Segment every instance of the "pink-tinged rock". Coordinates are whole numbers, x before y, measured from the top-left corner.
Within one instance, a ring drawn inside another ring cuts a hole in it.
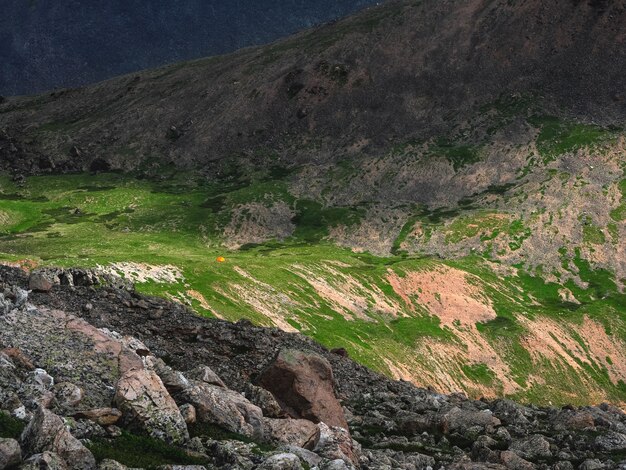
[[[147,370],[131,369],[123,374],[117,385],[115,397],[115,403],[123,415],[123,421],[127,427],[147,434],[170,443],[180,443],[190,439],[186,424],[176,404],[155,372]]]
[[[264,388],[272,393],[285,412],[294,418],[306,419],[316,423],[323,422],[330,426],[335,426],[348,429],[348,425],[341,406],[334,392],[334,383],[332,367],[326,359],[314,352],[288,349],[283,349],[272,363],[261,373],[258,383]]]

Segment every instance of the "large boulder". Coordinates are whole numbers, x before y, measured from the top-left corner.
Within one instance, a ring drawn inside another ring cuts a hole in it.
[[[285,417],[285,413],[283,412],[281,407],[274,397],[271,392],[261,387],[248,383],[246,383],[244,387],[244,392],[247,399],[262,409],[264,416],[272,418],[281,418]]]
[[[330,427],[322,422],[317,425],[319,429],[319,437],[313,451],[324,458],[331,460],[341,460],[350,465],[359,467],[360,447],[351,437],[349,433],[345,428],[339,427]]]
[[[288,445],[306,449],[312,449],[317,442],[320,432],[318,426],[310,421],[299,419],[281,419],[263,418],[265,436],[265,440],[276,445]]]
[[[40,292],[48,292],[52,289],[55,284],[55,279],[46,272],[41,272],[37,271],[32,273],[29,278],[29,289],[33,291]]]
[[[12,439],[6,439],[0,438],[0,470],[3,470],[14,467],[20,463],[22,459],[21,449],[19,444],[16,440]]]
[[[95,469],[96,465],[95,459],[91,453],[79,440],[72,436],[61,418],[43,407],[39,407],[21,437],[22,447],[26,455],[38,454],[47,451],[58,454],[67,465],[70,470],[86,470]]]
[[[444,433],[462,432],[470,428],[493,429],[501,424],[500,420],[494,416],[492,412],[488,410],[481,411],[465,410],[455,407],[444,414],[441,420],[441,425]]]
[[[283,349],[276,358],[261,374],[258,380],[258,384],[272,393],[285,412],[294,418],[308,419],[316,423],[323,422],[330,426],[335,426],[348,429],[348,425],[341,406],[334,392],[334,383],[332,367],[326,359],[316,353],[291,349]]]
[[[181,397],[185,402],[193,405],[196,411],[196,418],[198,422],[214,424],[227,430],[250,437],[259,439],[263,438],[263,431],[262,412],[260,408],[250,402],[239,393],[223,387],[197,381],[190,381],[189,387],[182,392]]]
[[[171,443],[180,443],[188,440],[189,436],[186,424],[175,402],[166,389],[162,381],[154,371],[132,369],[125,372],[117,383],[115,398],[116,405],[123,414],[123,420],[127,427],[147,434],[155,438]]]
[[[561,410],[554,419],[554,428],[560,430],[595,430],[595,423],[593,414],[587,411],[569,410]]]

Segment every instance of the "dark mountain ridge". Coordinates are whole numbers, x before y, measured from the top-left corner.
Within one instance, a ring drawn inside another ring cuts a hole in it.
[[[462,1],[390,2],[334,24],[312,30],[270,45],[115,79],[85,89],[69,90],[33,98],[11,99],[0,108],[0,125],[22,154],[42,156],[59,171],[86,169],[96,160],[103,160],[112,168],[134,169],[147,162],[199,168],[228,156],[264,151],[277,154],[284,165],[351,158],[363,153],[378,154],[400,141],[423,140],[449,133],[484,106],[506,97],[522,95],[541,103],[542,110],[595,122],[622,122],[626,114],[624,25],[626,18],[624,2],[576,2],[564,0],[549,3],[530,0],[518,2],[476,0]],[[15,162],[4,144],[3,160]]]

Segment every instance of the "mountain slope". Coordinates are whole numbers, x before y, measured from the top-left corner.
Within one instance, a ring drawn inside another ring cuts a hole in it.
[[[13,128],[17,139],[26,125],[34,151],[43,151],[58,166],[65,164],[70,168],[88,168],[90,161],[104,157],[115,168],[132,168],[152,158],[166,164],[203,166],[232,154],[269,148],[285,165],[327,157],[352,157],[389,147],[389,140],[425,139],[448,133],[483,106],[514,93],[538,94],[545,108],[560,114],[603,121],[624,118],[624,31],[625,15],[623,2],[528,2],[512,5],[505,1],[477,1],[468,2],[392,2],[334,24],[309,31],[272,45],[113,80],[94,87],[41,97],[11,101],[3,106],[2,126]],[[84,151],[83,158],[73,158],[68,151],[74,144]]]
[[[10,99],[0,107],[0,160],[8,175],[2,181],[0,250],[8,261],[26,264],[99,266],[140,278],[142,291],[177,298],[204,314],[233,320],[241,318],[309,335],[330,347],[346,347],[352,356],[379,371],[446,391],[463,390],[474,396],[509,396],[545,403],[626,401],[626,298],[623,291],[626,274],[626,147],[624,88],[626,13],[623,2],[396,1],[271,45],[115,79],[87,88],[31,98]],[[225,264],[213,261],[225,254]]]

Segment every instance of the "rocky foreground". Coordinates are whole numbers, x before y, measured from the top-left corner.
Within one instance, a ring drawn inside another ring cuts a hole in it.
[[[592,470],[626,468],[626,415],[615,406],[553,409],[519,405],[508,400],[472,401],[461,395],[445,395],[387,379],[351,361],[343,349],[329,351],[304,336],[256,327],[247,322],[231,323],[198,317],[179,304],[139,295],[126,282],[83,270],[41,270],[29,275],[15,268],[0,268],[0,469],[123,469],[129,466],[146,468],[267,469],[495,469],[528,470],[539,468]]]

